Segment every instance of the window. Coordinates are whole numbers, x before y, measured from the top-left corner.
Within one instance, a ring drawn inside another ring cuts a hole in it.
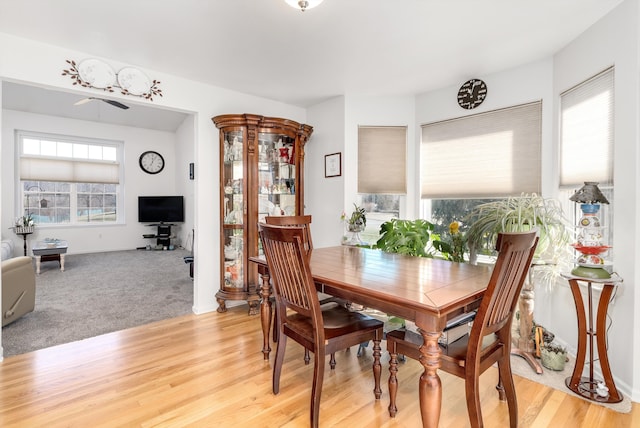
[[[122,153],[122,143],[18,131],[16,140],[18,145],[21,204],[20,211],[25,215],[31,214],[37,224],[61,224],[72,225],[94,223],[100,224],[117,222],[121,216],[119,208],[121,175],[120,164]]]
[[[477,205],[499,198],[527,193],[540,193],[541,183],[541,101],[425,125],[422,128],[421,157],[421,177],[422,217],[434,223],[436,233],[444,234],[452,221],[460,221]]]
[[[560,99],[560,200],[565,203],[565,212],[571,213],[575,224],[582,215],[577,203],[569,202],[569,197],[587,181],[599,182],[598,186],[610,203],[609,205],[602,205],[599,217],[604,225],[603,243],[609,242],[612,236],[613,214],[612,208],[614,195],[613,179],[614,115],[614,68],[612,67],[562,93]]]
[[[373,245],[379,238],[380,225],[392,218],[399,218],[400,196],[406,194],[406,152],[407,128],[402,126],[360,126],[358,130],[358,193],[359,205],[365,209],[367,218],[367,223],[365,231],[361,233],[361,239]]]

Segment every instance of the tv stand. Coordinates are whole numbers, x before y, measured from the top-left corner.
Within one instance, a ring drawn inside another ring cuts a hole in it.
[[[145,239],[152,238],[156,239],[156,245],[169,248],[171,239],[174,238],[171,229],[176,224],[168,223],[162,223],[158,223],[150,224],[147,226],[156,227],[157,231],[155,235],[143,235]]]

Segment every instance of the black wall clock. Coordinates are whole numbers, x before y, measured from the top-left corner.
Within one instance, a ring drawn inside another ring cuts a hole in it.
[[[471,109],[478,107],[485,99],[487,95],[487,86],[481,79],[470,79],[460,87],[457,97],[458,103],[462,108]]]
[[[146,151],[140,155],[139,162],[141,169],[145,172],[151,174],[157,174],[163,170],[165,164],[164,159],[160,153],[153,151]]]

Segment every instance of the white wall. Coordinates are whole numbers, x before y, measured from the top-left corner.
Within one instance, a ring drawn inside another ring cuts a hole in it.
[[[141,195],[176,195],[176,155],[176,135],[172,133],[145,129],[69,119],[60,117],[5,110],[3,116],[2,128],[3,174],[6,178],[15,178],[15,130],[22,130],[71,136],[113,140],[122,142],[124,147],[123,167],[125,184],[123,198],[124,224],[96,226],[61,227],[44,225],[38,225],[34,234],[30,235],[29,249],[33,243],[46,237],[67,240],[69,244],[68,254],[134,249],[150,242],[142,238],[142,234],[150,233],[149,228],[137,222],[137,197]],[[5,181],[2,190],[3,232],[13,225],[11,220],[19,214],[16,207],[19,202],[19,192],[11,179]],[[165,168],[160,174],[150,175],[143,172],[138,165],[139,154],[150,149],[158,151],[165,159]],[[21,237],[3,233],[3,236],[14,240],[18,249],[22,248]]]
[[[311,138],[305,147],[305,214],[312,214],[312,236],[314,247],[318,248],[336,245],[340,244],[343,228],[340,217],[342,211],[345,192],[345,140],[344,135],[345,99],[341,96],[329,100],[310,108],[308,112],[308,122],[315,128]],[[324,155],[342,152],[342,176],[324,178]]]
[[[192,157],[195,162],[197,179],[187,186],[193,186],[194,202],[194,227],[197,231],[194,246],[195,259],[194,302],[194,313],[204,313],[218,308],[213,295],[220,288],[219,241],[219,209],[218,190],[219,170],[218,131],[211,121],[211,117],[221,114],[238,113],[254,113],[271,116],[288,118],[302,123],[306,123],[306,111],[298,107],[208,85],[153,70],[143,70],[150,78],[162,81],[163,96],[151,102],[141,101],[149,104],[185,112],[193,112],[193,126],[187,125],[193,130]],[[72,86],[72,80],[60,73],[66,66],[65,59],[80,60],[96,56],[89,53],[70,50],[0,33],[0,50],[2,57],[0,64],[0,79],[20,83],[26,83],[53,89],[58,89],[85,95],[96,95],[99,91]],[[102,58],[115,69],[136,64],[126,64],[114,59]],[[131,102],[131,97],[114,93],[111,97]],[[184,168],[184,160],[179,166],[173,168]],[[171,189],[178,189],[174,182]]]
[[[185,221],[178,230],[177,239],[177,243],[190,251],[192,248],[192,231],[194,228],[194,202],[195,198],[194,189],[194,181],[189,179],[189,163],[195,163],[194,150],[194,140],[195,124],[194,115],[189,115],[183,122],[176,132],[176,143],[174,147],[176,169],[175,174],[176,190],[176,194],[184,196],[185,212]]]
[[[619,288],[616,298],[609,307],[611,323],[608,333],[609,359],[617,386],[623,393],[631,394],[633,401],[640,401],[640,366],[634,363],[640,360],[640,294],[635,287],[640,281],[640,272],[636,267],[639,251],[638,245],[640,232],[637,225],[640,211],[638,193],[638,169],[640,154],[638,149],[640,112],[639,104],[639,51],[640,47],[638,29],[640,14],[637,0],[627,0],[554,56],[554,93],[557,97],[563,91],[615,64],[615,95],[614,198],[612,202],[614,209],[612,253],[615,271],[624,278],[624,284]],[[565,303],[572,298],[548,299],[549,312],[555,315],[554,324],[562,337],[567,336],[576,322],[575,316],[557,317],[563,313],[572,313]]]
[[[418,96],[416,102],[416,122],[420,124],[487,111],[541,99],[543,103],[543,128],[542,137],[543,173],[542,194],[546,197],[556,197],[558,180],[557,135],[558,98],[560,93],[615,63],[615,209],[613,247],[616,271],[626,280],[609,310],[612,322],[609,332],[609,356],[617,387],[635,401],[640,401],[640,366],[632,364],[640,358],[640,317],[636,309],[640,307],[640,298],[634,287],[640,278],[634,262],[638,256],[638,167],[640,155],[638,151],[639,108],[638,57],[639,47],[637,26],[639,21],[638,0],[628,0],[553,57],[489,76],[468,76],[483,78],[488,86],[488,97],[480,107],[470,112],[460,109],[456,100],[457,87],[445,88]],[[537,322],[547,327],[575,353],[577,342],[577,323],[573,299],[566,283],[561,281],[553,289],[536,288],[535,317]]]

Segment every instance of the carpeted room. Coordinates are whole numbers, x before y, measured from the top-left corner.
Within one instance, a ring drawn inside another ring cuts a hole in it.
[[[36,300],[34,311],[2,328],[2,341],[5,357],[11,356],[153,322],[191,313],[193,304],[193,283],[189,275],[189,266],[184,263],[183,257],[189,255],[188,251],[181,249],[170,251],[146,251],[138,250],[66,255],[65,271],[61,272],[57,262],[42,263],[41,274],[36,276]]]

